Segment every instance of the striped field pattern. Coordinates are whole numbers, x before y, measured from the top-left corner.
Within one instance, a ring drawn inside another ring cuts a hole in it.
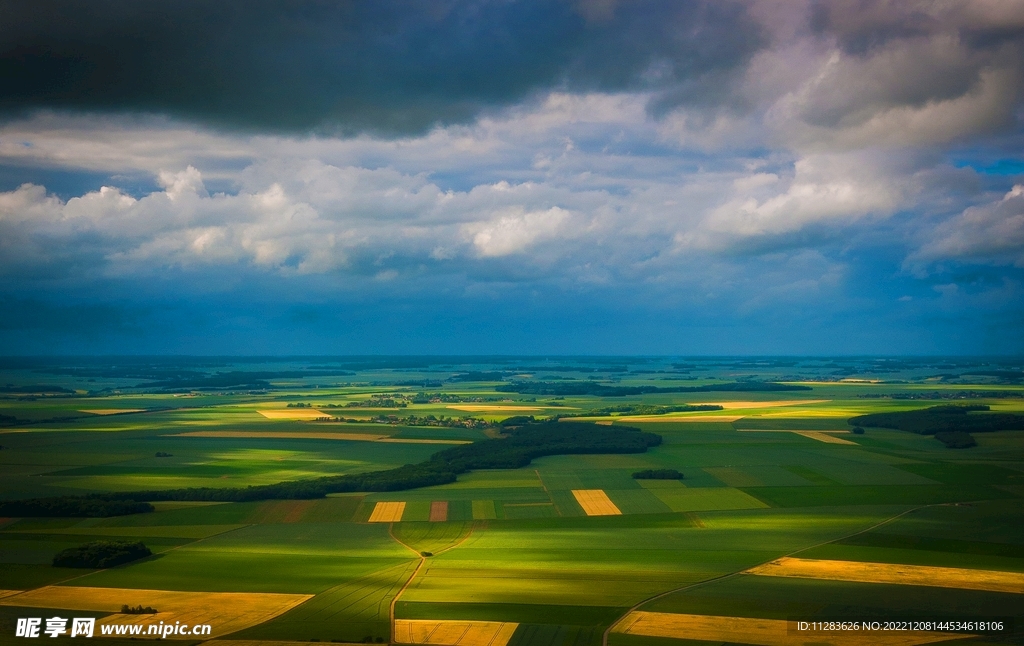
[[[368,522],[396,522],[401,521],[406,506],[406,502],[377,502]]]
[[[804,559],[785,557],[748,570],[746,574],[765,576],[908,585],[978,590],[1020,594],[1024,594],[1024,573],[960,568],[830,560]]]
[[[588,516],[609,515],[621,515],[621,511],[608,497],[604,491],[600,489],[574,489],[572,492],[577,501]]]
[[[405,644],[428,644],[440,646],[505,646],[515,632],[518,624],[505,622],[472,621],[402,620],[395,620],[395,642]]]

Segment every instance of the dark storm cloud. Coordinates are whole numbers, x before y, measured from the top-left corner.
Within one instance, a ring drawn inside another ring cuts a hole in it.
[[[903,0],[819,0],[812,5],[810,25],[816,32],[833,34],[847,53],[862,54],[895,41],[933,36],[942,33],[952,33],[965,42],[978,49],[995,47],[1005,43],[1024,39],[1024,28],[1019,3],[1011,1],[986,3],[966,2],[940,3],[920,3]]]
[[[11,115],[38,108],[155,112],[217,125],[250,129],[415,132],[435,124],[468,121],[482,109],[510,104],[537,90],[560,86],[569,90],[668,89],[739,66],[763,44],[761,32],[739,3],[647,0],[620,6],[600,2],[600,12],[563,0],[516,2],[507,0],[367,2],[307,0],[237,0],[164,2],[43,0],[31,3],[0,0],[0,109]]]

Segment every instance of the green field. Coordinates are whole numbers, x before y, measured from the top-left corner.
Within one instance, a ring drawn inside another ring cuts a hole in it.
[[[361,369],[346,378],[289,378],[257,392],[149,392],[133,378],[106,377],[94,382],[51,375],[45,383],[64,384],[75,394],[0,395],[0,413],[17,420],[0,427],[0,500],[196,487],[224,489],[383,470],[422,462],[454,440],[487,441],[502,431],[495,423],[513,415],[585,414],[589,410],[625,404],[721,403],[735,421],[608,421],[660,434],[664,442],[642,454],[549,455],[517,469],[483,469],[462,474],[455,483],[405,490],[334,494],[320,499],[237,502],[162,501],[153,512],[103,518],[0,518],[0,590],[29,590],[46,585],[212,592],[297,593],[315,595],[297,608],[230,636],[240,640],[352,642],[390,638],[392,618],[519,622],[510,645],[596,645],[628,610],[773,619],[800,617],[1004,617],[1024,620],[1024,595],[1005,592],[747,575],[743,570],[783,557],[1024,572],[1024,431],[978,432],[974,449],[949,449],[931,436],[871,427],[862,435],[847,433],[849,416],[929,407],[962,393],[998,412],[1024,413],[1024,388],[981,380],[937,383],[925,368],[911,367],[887,380],[844,383],[825,379],[832,364],[811,365],[799,381],[811,390],[768,392],[657,392],[625,397],[524,395],[494,390],[500,381],[476,382],[453,379],[462,371],[490,369],[520,375],[514,368],[485,364],[413,369]],[[528,370],[537,381],[555,375],[622,386],[662,387],[724,383],[737,375],[771,381],[797,368],[723,368],[711,361],[690,380],[668,381],[672,365],[645,358],[648,373],[587,372]],[[56,568],[49,564],[55,553],[93,540],[142,540],[155,554],[139,562],[99,571]],[[572,491],[600,489],[621,514],[589,517]],[[359,422],[267,418],[259,410],[303,410],[295,402]],[[346,406],[385,392],[408,399],[405,407],[380,410]],[[405,502],[401,522],[368,522],[379,502]],[[20,610],[0,600],[0,643],[7,643]],[[608,643],[656,646],[684,640],[622,635],[612,630]],[[633,471],[670,468],[683,472],[683,480],[634,480]],[[41,384],[39,373],[8,368],[4,383]],[[790,431],[833,431],[852,444],[828,443]],[[377,414],[438,420],[434,426],[371,420]],[[441,393],[464,402],[443,401],[411,403],[419,392]],[[356,440],[301,437],[312,433],[355,434]],[[236,433],[229,437],[179,436],[197,431]],[[467,417],[488,421],[480,429],[460,426]],[[440,387],[398,385],[446,379]],[[83,413],[137,409],[121,414]]]

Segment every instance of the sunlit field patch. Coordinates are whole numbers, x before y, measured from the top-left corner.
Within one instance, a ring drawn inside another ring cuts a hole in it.
[[[726,410],[743,409],[772,408],[790,406],[801,406],[815,404],[826,403],[831,400],[819,399],[812,400],[783,400],[761,401],[734,401],[708,402],[711,404],[721,406]]]
[[[472,500],[472,516],[474,520],[482,520],[495,519],[497,518],[494,500]]]
[[[212,628],[212,636],[222,636],[269,620],[310,599],[313,595],[269,593],[187,592],[139,589],[47,586],[17,595],[0,599],[0,605],[40,608],[48,608],[116,613],[97,621],[98,626],[113,624],[173,624],[177,621],[190,624],[209,624]],[[157,614],[130,615],[117,613],[124,604],[149,606],[158,610]],[[189,636],[176,636],[188,640]]]
[[[324,418],[330,417],[330,415],[317,409],[307,408],[284,408],[280,409],[261,409],[256,411],[265,418],[275,420],[304,420]]]
[[[794,431],[795,434],[822,442],[834,444],[857,445],[857,443],[838,437],[832,434],[832,432],[812,431]]]
[[[395,642],[403,644],[429,644],[441,646],[505,646],[514,633],[518,623],[478,621],[455,621],[409,620],[400,619],[395,621]]]
[[[771,646],[794,646],[802,644],[828,644],[858,646],[895,646],[925,644],[971,637],[971,635],[938,632],[856,633],[829,634],[827,640],[819,636],[792,634],[787,620],[632,611],[613,628],[613,632],[631,635],[674,638],[721,643],[725,642]]]
[[[77,412],[89,413],[96,415],[111,415],[125,413],[132,413],[145,412],[146,409],[140,409],[136,408],[128,409],[82,409]]]
[[[730,423],[741,419],[743,415],[717,415],[683,414],[670,413],[663,415],[631,416],[618,416],[610,419],[607,417],[596,417],[568,418],[559,421],[592,420],[622,422],[726,422]]]
[[[857,445],[857,443],[835,436],[838,434],[848,433],[848,431],[842,430],[799,430],[777,429],[737,429],[738,431],[746,433],[791,433],[826,443],[850,445]]]
[[[746,570],[746,574],[764,576],[801,578],[858,582],[939,587],[1024,594],[1024,573],[958,568],[831,560],[804,559],[786,557]]]
[[[401,520],[406,508],[406,502],[377,502],[370,516],[369,522],[397,522]]]
[[[466,412],[512,411],[538,411],[551,407],[537,406],[498,405],[476,404],[466,404],[462,405],[451,405],[446,407],[449,409],[458,410]]]
[[[612,502],[604,491],[600,489],[589,489],[583,490],[577,489],[572,491],[573,495],[588,516],[621,515],[620,509]]]

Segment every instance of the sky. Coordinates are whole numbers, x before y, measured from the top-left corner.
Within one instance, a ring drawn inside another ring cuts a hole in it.
[[[1023,354],[1024,343],[1024,0],[664,0],[387,0],[225,0],[139,3],[135,0],[0,0],[0,354],[892,354]]]

